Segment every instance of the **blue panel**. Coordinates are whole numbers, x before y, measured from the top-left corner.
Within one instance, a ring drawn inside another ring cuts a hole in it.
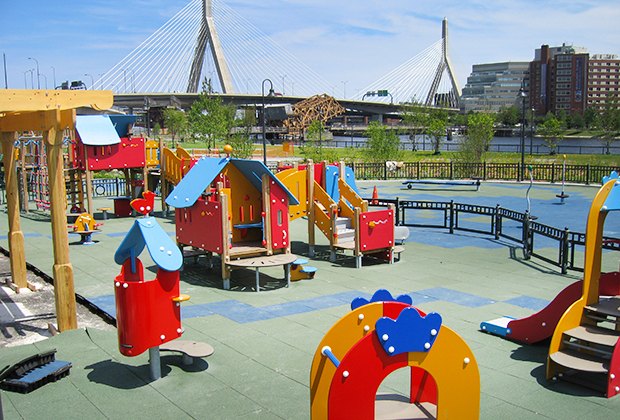
[[[88,145],[99,146],[116,144],[120,143],[120,139],[109,116],[105,115],[88,115],[84,116],[76,116],[76,129],[83,144]]]
[[[509,322],[516,318],[505,316],[493,320],[482,322],[480,325],[480,329],[485,332],[495,335],[499,336],[506,337],[509,332],[508,325]]]
[[[416,292],[419,294],[425,294],[437,299],[469,307],[478,307],[495,303],[495,301],[474,295],[445,288],[432,288],[423,290]]]
[[[620,210],[620,181],[618,173],[614,170],[609,177],[604,177],[602,182],[606,183],[613,179],[615,180],[615,184],[613,186],[611,191],[607,197],[603,206],[601,210],[610,211]]]
[[[505,301],[503,302],[517,306],[538,311],[542,309],[548,305],[549,301],[542,299],[533,297],[525,296],[520,296]]]
[[[182,255],[179,249],[166,232],[160,226],[154,217],[146,217],[144,218],[136,219],[132,227],[114,255],[115,262],[121,266],[128,259],[132,257],[138,257],[146,245],[150,255],[154,262],[161,268],[167,271],[175,271],[181,268],[183,260]]]
[[[415,352],[428,352],[432,347],[440,331],[442,320],[441,316],[437,313],[429,313],[425,317],[421,316],[415,308],[410,307],[403,309],[396,320],[387,317],[383,317],[377,320],[375,327],[375,331],[382,346],[388,355],[392,356],[404,353]]]
[[[399,302],[404,303],[408,305],[412,305],[412,300],[411,296],[407,295],[400,295],[397,297],[393,297],[389,291],[385,289],[378,289],[369,300],[363,297],[357,297],[351,301],[351,310],[354,310],[362,306],[375,302]]]
[[[337,166],[329,165],[326,168],[325,185],[325,189],[328,194],[334,201],[338,202],[340,197],[339,189],[338,187],[339,171]]]
[[[181,180],[166,199],[166,204],[176,208],[184,208],[191,207],[201,195],[206,188],[210,185],[230,161],[230,158],[221,158],[203,157],[197,161],[191,169]]]
[[[241,159],[231,159],[231,163],[247,178],[258,191],[262,191],[262,176],[265,174],[269,175],[270,179],[282,188],[286,193],[288,197],[290,205],[294,205],[299,204],[298,200],[294,196],[268,168],[260,161]]]
[[[180,269],[183,263],[183,257],[181,252],[177,245],[161,227],[153,217],[145,217],[137,220],[150,255],[153,261],[161,268],[167,271],[176,271]]]
[[[127,137],[129,130],[129,124],[133,125],[137,120],[137,116],[133,115],[109,115],[111,121],[119,137]]]
[[[355,191],[358,196],[360,196],[360,193],[355,181],[355,175],[352,168],[347,166],[345,168],[345,180],[348,185]]]

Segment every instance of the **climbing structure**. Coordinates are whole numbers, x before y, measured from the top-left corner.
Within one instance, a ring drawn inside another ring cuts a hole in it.
[[[610,176],[603,179],[603,185],[593,200],[588,216],[586,230],[584,275],[582,296],[566,310],[555,329],[549,349],[547,361],[547,379],[556,378],[568,379],[583,385],[602,390],[608,398],[620,394],[620,295],[602,298],[599,293],[600,288],[603,230],[605,220],[610,211],[620,211],[620,181],[617,173],[613,172]]]
[[[285,121],[285,126],[287,126],[290,134],[303,135],[304,132],[313,121],[319,121],[324,124],[331,119],[342,114],[346,111],[334,98],[325,94],[320,95],[315,95],[293,105],[293,116]]]
[[[472,352],[459,335],[442,324],[441,316],[436,313],[425,314],[413,306],[410,296],[404,295],[394,298],[387,290],[378,290],[371,299],[357,298],[351,304],[352,311],[341,318],[324,336],[315,352],[311,368],[310,381],[311,419],[375,419],[375,408],[381,405],[386,418],[397,418],[385,413],[395,410],[407,413],[407,418],[419,418],[418,406],[422,406],[424,411],[435,412],[437,419],[457,418],[462,419],[477,419],[479,415],[480,399],[480,381],[477,363]],[[376,397],[381,382],[391,373],[400,368],[410,368],[409,404],[404,407],[402,403],[383,395],[380,401]]]
[[[362,265],[362,257],[367,254],[390,262],[394,261],[395,252],[401,252],[401,248],[395,248],[394,240],[395,210],[393,206],[382,210],[368,211],[368,202],[362,199],[356,191],[354,172],[342,163],[338,165],[315,164],[311,161],[306,165],[281,171],[276,175],[282,182],[296,197],[300,204],[289,208],[289,216],[291,220],[304,216],[308,216],[308,240],[310,257],[314,256],[315,236],[315,225],[328,238],[330,247],[331,260],[335,261],[337,252],[353,251],[358,269]]]

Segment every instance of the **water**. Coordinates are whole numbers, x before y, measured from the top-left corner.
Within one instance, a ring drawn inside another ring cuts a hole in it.
[[[562,140],[558,145],[556,152],[559,154],[606,154],[606,148],[600,140],[588,138],[571,138]],[[490,144],[489,151],[493,152],[516,153],[520,153],[521,150],[520,145],[521,141],[520,137],[494,137]],[[433,151],[433,145],[429,136],[415,136],[415,148],[412,141],[408,135],[400,135],[401,149],[406,150]],[[346,136],[334,136],[333,142],[325,142],[324,145],[330,147],[354,147],[356,148],[365,147],[366,141],[366,137]],[[530,140],[529,136],[525,137],[525,153],[530,154],[530,144],[532,154],[549,154],[550,150],[542,139],[536,137]],[[440,151],[458,151],[463,137],[454,135],[451,141],[444,139],[440,147]],[[610,154],[616,155],[620,154],[620,142],[618,142],[610,148]]]

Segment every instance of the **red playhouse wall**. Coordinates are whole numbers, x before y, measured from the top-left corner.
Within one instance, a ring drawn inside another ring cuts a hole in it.
[[[88,169],[92,171],[131,168],[141,168],[145,166],[145,139],[141,137],[121,137],[121,143],[111,145],[99,146],[94,146],[84,145],[79,138],[74,147],[74,166],[79,169],[84,170],[86,169],[84,158],[84,147],[87,151]]]
[[[223,250],[222,237],[223,233],[222,226],[222,210],[219,202],[211,201],[206,201],[200,197],[193,206],[189,208],[177,208],[175,212],[176,234],[177,242],[180,244],[189,245],[204,250],[221,254]]]
[[[282,249],[287,247],[290,240],[289,236],[288,197],[283,188],[272,180],[271,181],[270,191],[271,229],[272,245],[273,249]]]
[[[361,213],[359,223],[361,250],[363,252],[392,247],[394,243],[394,210],[384,210]]]
[[[179,271],[170,272],[159,269],[156,278],[150,281],[143,281],[143,265],[136,257],[136,274],[131,274],[131,259],[126,260],[121,269],[121,273],[115,278],[115,294],[117,327],[119,343],[119,350],[123,355],[132,357],[140,354],[149,349],[180,337],[182,333],[179,303],[172,300],[179,296]]]

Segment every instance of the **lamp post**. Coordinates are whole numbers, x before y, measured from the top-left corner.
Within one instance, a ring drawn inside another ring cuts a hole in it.
[[[341,82],[343,85],[343,99],[346,99],[347,98],[346,91],[346,83],[347,85],[348,81],[341,81]]]
[[[535,108],[532,107],[531,109],[530,128],[530,147],[529,151],[530,157],[532,154],[533,146],[533,142],[534,122],[534,118]]]
[[[525,90],[523,82],[519,92],[519,96],[522,101],[522,108],[521,131],[520,146],[521,158],[521,162],[519,170],[519,175],[520,181],[524,181],[525,171],[524,160],[525,152],[524,154],[525,142],[525,101],[526,95]]]
[[[274,96],[273,82],[269,79],[264,79],[262,82],[262,88],[261,92],[262,102],[262,131],[263,153],[263,162],[266,167],[267,163],[266,140],[266,127],[265,106],[265,82],[269,82],[270,87],[269,91],[268,96]]]
[[[53,88],[56,89],[56,81],[55,68],[54,66],[50,66],[51,70],[52,68],[53,74]]]
[[[94,79],[92,75],[90,74],[84,74],[84,76],[86,76],[90,77],[91,81],[91,90],[94,90]]]
[[[40,76],[39,68],[39,64],[37,59],[30,57],[27,58],[34,61],[35,61],[36,65],[37,81],[37,85],[39,90],[40,88],[40,81],[39,74]]]
[[[282,82],[282,95],[285,95],[285,78],[288,76],[285,74],[281,76]]]

